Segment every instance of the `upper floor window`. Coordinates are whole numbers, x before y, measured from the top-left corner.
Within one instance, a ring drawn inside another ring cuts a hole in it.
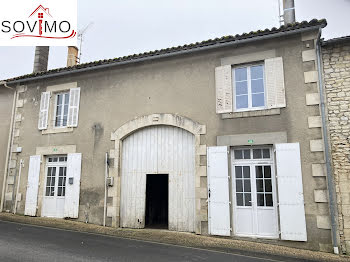
[[[55,120],[55,127],[66,127],[67,125],[68,114],[69,104],[69,92],[65,92],[67,93],[62,93],[56,94],[55,116],[54,118]]]
[[[53,133],[70,132],[69,128],[78,126],[79,113],[80,97],[80,88],[71,88],[67,90],[65,85],[62,85],[62,89],[58,89],[58,85],[53,87],[55,94],[50,91],[42,92],[41,96],[39,117],[38,126],[38,130],[47,130],[46,133]]]
[[[249,65],[237,65],[227,64],[215,68],[216,103],[216,111],[218,114],[229,113],[239,113],[232,116],[236,117],[240,117],[255,116],[259,114],[254,112],[251,114],[246,112],[260,110],[262,115],[267,114],[266,110],[286,107],[283,60],[282,57],[276,57],[272,58],[268,58],[260,62],[256,61]],[[229,115],[224,116],[230,118]]]
[[[236,110],[242,110],[264,108],[265,106],[265,95],[264,72],[264,67],[261,63],[261,65],[257,65],[235,68],[233,70],[234,76],[235,82],[234,80],[235,100]]]

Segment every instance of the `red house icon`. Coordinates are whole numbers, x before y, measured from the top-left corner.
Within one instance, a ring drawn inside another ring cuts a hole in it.
[[[38,13],[39,25],[39,34],[41,37],[42,33],[42,27],[44,15],[45,14],[51,17],[52,17],[50,13],[49,12],[49,8],[45,8],[41,5],[39,5],[29,17],[29,18],[33,16],[37,13]]]
[[[31,17],[37,13],[38,13],[38,17],[39,19],[43,19],[44,18],[44,14],[48,15],[48,16],[52,17],[50,13],[49,12],[49,8],[45,8],[41,5],[39,5],[33,12],[29,17]]]

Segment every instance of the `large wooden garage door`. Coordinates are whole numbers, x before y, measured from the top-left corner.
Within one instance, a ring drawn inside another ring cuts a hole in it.
[[[168,126],[152,126],[140,130],[132,134],[123,140],[122,151],[121,182],[121,227],[139,228],[143,228],[145,224],[145,216],[146,174],[169,174],[169,230],[194,232],[195,216],[195,142],[194,135],[180,128]]]

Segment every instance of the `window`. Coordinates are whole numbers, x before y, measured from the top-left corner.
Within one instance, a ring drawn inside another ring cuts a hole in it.
[[[234,173],[235,185],[236,205],[239,207],[248,207],[254,205],[257,207],[274,207],[273,192],[273,176],[272,172],[273,160],[271,150],[271,148],[266,148],[262,147],[260,148],[237,148],[233,149],[233,156]]]
[[[66,127],[67,125],[68,114],[69,102],[69,92],[65,93],[62,93],[56,94],[55,116],[54,119],[55,123],[55,127]]]
[[[265,107],[264,67],[263,65],[254,65],[252,66],[234,68],[233,70],[235,82],[234,83],[234,89],[236,110],[260,109]]]
[[[47,174],[45,190],[45,196],[55,197],[57,196],[61,197],[65,196],[66,179],[67,167],[66,168],[67,160],[67,156],[50,156],[47,160]]]

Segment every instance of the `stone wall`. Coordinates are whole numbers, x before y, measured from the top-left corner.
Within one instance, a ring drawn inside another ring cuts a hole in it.
[[[347,41],[327,43],[322,47],[325,88],[326,92],[328,112],[329,132],[331,148],[334,178],[336,190],[338,210],[338,224],[341,252],[350,254],[350,38]]]

